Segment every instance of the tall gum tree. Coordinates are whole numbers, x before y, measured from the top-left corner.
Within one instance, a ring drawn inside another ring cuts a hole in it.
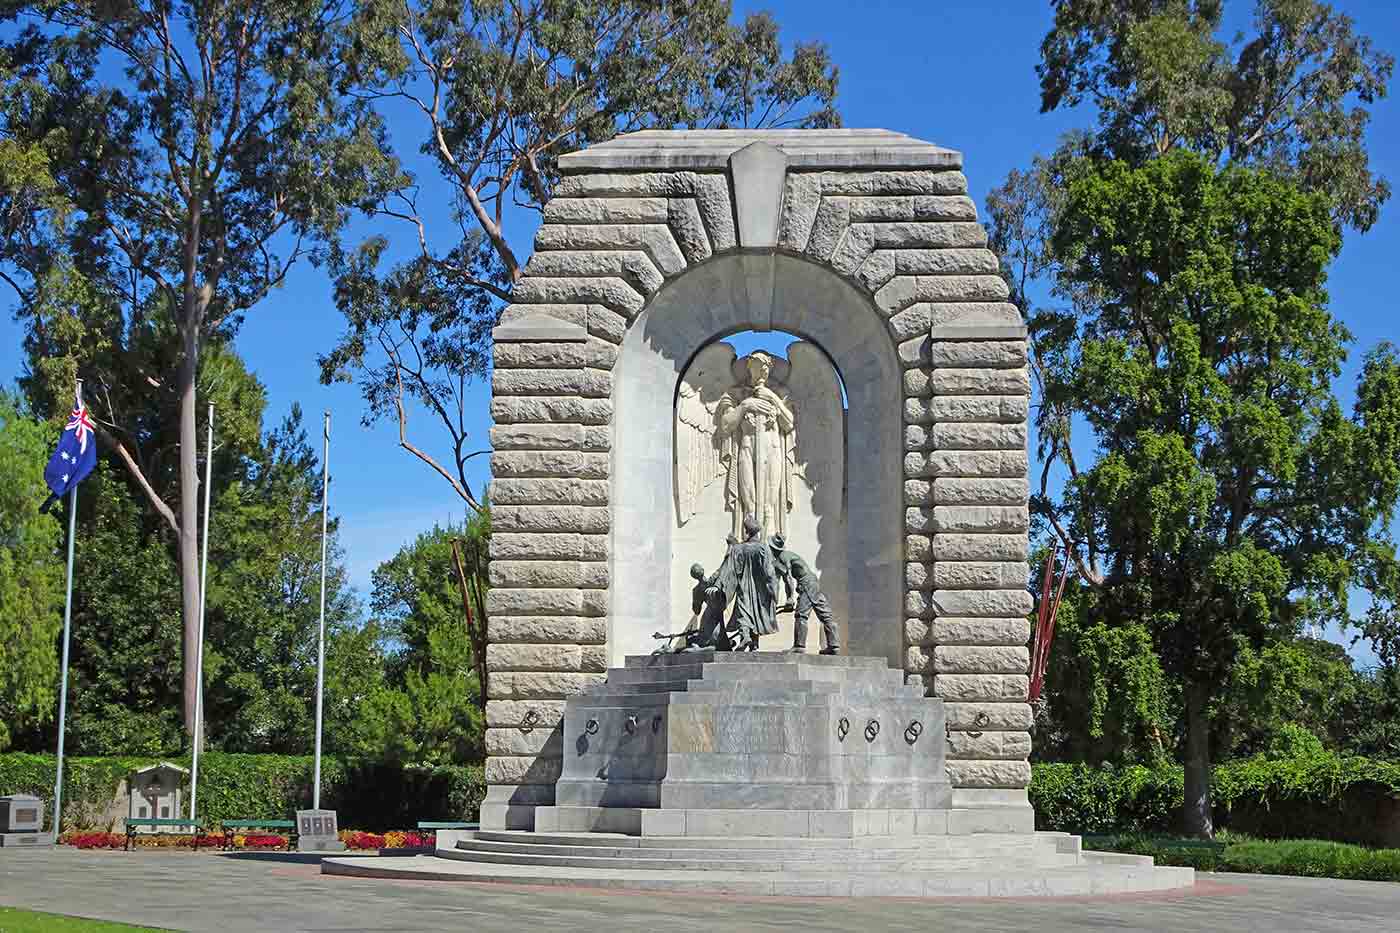
[[[0,3],[0,21],[11,24],[0,52],[0,145],[33,156],[28,173],[0,173],[0,203],[11,207],[0,262],[25,328],[36,397],[53,413],[65,406],[74,376],[84,377],[104,445],[121,461],[148,504],[176,535],[182,592],[183,716],[187,733],[194,730],[198,599],[198,376],[205,344],[230,340],[247,312],[257,306],[299,260],[316,259],[346,221],[351,206],[372,201],[378,188],[397,178],[381,144],[380,122],[368,106],[345,94],[345,54],[354,6],[339,0],[198,0],[186,3],[138,0],[118,4],[46,1]],[[174,487],[159,487],[144,449],[148,427],[118,403],[126,379],[173,398],[179,413]]]
[[[1052,0],[1054,20],[1041,48],[1042,111],[1085,105],[1097,121],[988,195],[992,241],[1006,260],[1005,274],[1028,317],[1039,398],[1035,416],[1043,470],[1032,512],[1068,550],[1082,580],[1094,589],[1094,619],[1118,627],[1146,625],[1165,672],[1182,690],[1187,789],[1184,823],[1193,833],[1211,835],[1210,727],[1235,664],[1315,623],[1354,624],[1345,604],[1348,588],[1366,588],[1375,599],[1361,629],[1379,648],[1396,643],[1397,564],[1387,528],[1400,484],[1400,392],[1395,351],[1382,345],[1365,358],[1353,411],[1344,413],[1331,391],[1352,338],[1327,309],[1325,273],[1347,227],[1364,232],[1373,224],[1391,189],[1371,168],[1365,141],[1370,104],[1385,95],[1394,63],[1349,18],[1317,0],[1258,0],[1250,32],[1223,38],[1224,0]]]

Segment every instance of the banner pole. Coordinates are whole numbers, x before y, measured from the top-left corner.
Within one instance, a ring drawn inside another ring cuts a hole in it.
[[[206,453],[206,469],[204,489],[204,534],[202,544],[198,644],[196,662],[196,712],[191,774],[191,792],[189,810],[189,820],[196,821],[199,758],[203,737],[202,731],[203,713],[203,684],[202,675],[206,609],[208,554],[211,522],[210,499],[212,478],[214,406],[211,402],[208,407],[208,419]]]
[[[318,631],[318,650],[316,692],[313,797],[312,809],[320,810],[320,790],[325,652],[325,604],[327,561],[328,495],[329,484],[328,464],[331,415],[330,410],[325,410],[323,426],[323,484],[320,601]]]
[[[70,648],[72,596],[74,568],[77,483],[70,488],[68,508],[69,514],[67,552],[66,591],[65,601],[58,734],[53,823],[54,841],[59,839],[61,828],[61,813],[66,721],[66,709]]]

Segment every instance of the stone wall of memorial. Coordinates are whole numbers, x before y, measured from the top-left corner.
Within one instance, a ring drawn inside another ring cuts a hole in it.
[[[559,729],[565,698],[603,681],[609,661],[614,405],[613,369],[630,325],[669,281],[721,254],[758,250],[799,257],[829,268],[865,295],[903,369],[904,613],[887,624],[899,629],[906,677],[946,701],[948,770],[957,806],[1022,801],[1029,776],[1027,533],[1027,426],[1029,387],[1024,331],[957,163],[923,170],[847,171],[783,167],[774,244],[755,233],[754,209],[744,202],[774,170],[770,159],[759,178],[733,159],[718,171],[588,171],[565,175],[546,208],[532,257],[497,330],[491,410],[493,534],[489,612],[486,822],[507,823],[506,808],[551,803],[563,753]],[[656,437],[669,459],[672,438]]]

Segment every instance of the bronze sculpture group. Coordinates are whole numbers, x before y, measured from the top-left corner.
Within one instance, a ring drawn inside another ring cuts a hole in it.
[[[790,611],[795,613],[793,653],[805,653],[807,622],[813,612],[821,623],[825,644],[820,653],[833,656],[839,652],[837,629],[827,597],[821,591],[815,573],[800,556],[786,548],[786,541],[781,532],[764,541],[762,524],[752,515],[746,515],[742,521],[743,542],[730,535],[727,539],[726,553],[717,571],[707,576],[701,563],[692,564],[689,574],[696,582],[692,590],[692,614],[698,618],[698,625],[675,635],[657,634],[666,643],[657,652],[679,652],[711,649],[725,651],[758,651],[759,637],[777,632],[777,614]],[[725,613],[731,602],[733,607],[726,621]],[[787,599],[781,601],[780,584]]]

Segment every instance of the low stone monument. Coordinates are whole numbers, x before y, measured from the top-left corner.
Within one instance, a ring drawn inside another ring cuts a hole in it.
[[[169,762],[159,763],[135,770],[128,775],[128,817],[134,819],[179,819],[185,816],[183,801],[183,784],[190,774],[188,769]],[[156,834],[166,831],[162,826],[138,826],[133,829],[137,834]]]
[[[17,794],[0,797],[0,847],[11,848],[31,848],[52,847],[54,840],[53,832],[43,832],[44,816],[44,803],[40,798],[30,795]]]
[[[1189,886],[1191,870],[1156,868],[1148,858],[1081,853],[1077,837],[1036,832],[1029,800],[1027,419],[1030,390],[1025,327],[975,213],[958,152],[884,130],[648,130],[560,157],[561,177],[494,339],[486,793],[479,831],[440,831],[435,858],[323,861],[330,873],[788,895],[1084,894]],[[785,575],[803,577],[803,618],[815,611],[838,654],[791,653],[803,640],[787,624]],[[761,351],[741,358],[725,336],[746,330],[786,332],[796,338],[783,357]]]
[[[347,846],[339,839],[338,832],[337,811],[324,809],[296,810],[296,818],[298,837],[298,851],[325,851],[336,852],[345,850]]]

